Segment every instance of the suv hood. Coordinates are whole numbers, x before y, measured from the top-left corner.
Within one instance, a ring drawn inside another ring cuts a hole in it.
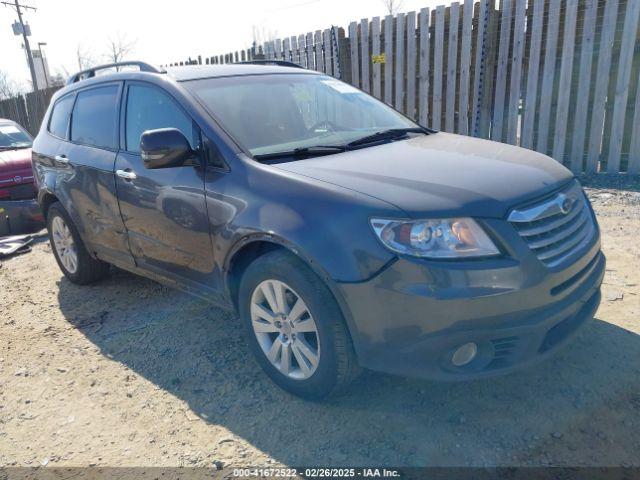
[[[372,196],[396,206],[414,218],[453,216],[468,216],[494,218],[503,218],[512,207],[556,189],[573,178],[572,173],[550,157],[530,150],[496,142],[439,132],[428,136],[422,135],[381,145],[343,153],[279,164],[277,168],[337,185]]]

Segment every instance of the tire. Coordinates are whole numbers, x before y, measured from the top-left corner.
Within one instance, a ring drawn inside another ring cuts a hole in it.
[[[287,251],[277,250],[259,257],[248,266],[241,279],[238,300],[240,316],[249,345],[257,361],[270,378],[283,389],[302,398],[319,399],[335,394],[344,389],[359,373],[355,352],[341,311],[328,287],[305,263]],[[275,295],[264,295],[267,291],[272,293],[276,292],[277,285],[283,286],[285,308],[269,308],[272,302],[277,303]],[[271,316],[275,310],[286,311],[289,316],[271,317],[281,319],[280,327],[273,329],[279,320],[270,321],[256,314]],[[266,354],[280,338],[280,353],[273,362]],[[307,310],[295,320],[302,308],[294,308],[300,298]],[[316,363],[308,360],[313,357],[309,352],[317,354]],[[273,330],[269,332],[256,332],[255,328]],[[285,352],[288,352],[289,361],[285,361]]]
[[[110,268],[108,263],[93,258],[87,251],[74,223],[58,201],[51,205],[47,212],[47,227],[51,246],[56,260],[64,275],[74,284],[85,285],[101,279],[108,275]],[[75,257],[75,262],[70,260]]]

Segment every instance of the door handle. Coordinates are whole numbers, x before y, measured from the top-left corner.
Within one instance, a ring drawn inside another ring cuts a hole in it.
[[[118,170],[116,170],[116,175],[124,179],[129,180],[135,180],[137,177],[136,173],[132,171]]]
[[[59,163],[64,165],[68,165],[70,161],[65,155],[56,155],[54,158],[55,161]]]

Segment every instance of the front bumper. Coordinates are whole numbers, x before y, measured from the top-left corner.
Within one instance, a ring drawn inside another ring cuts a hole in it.
[[[522,263],[512,259],[501,259],[445,265],[400,257],[369,281],[357,283],[340,283],[339,287],[349,309],[350,327],[355,347],[361,366],[374,370],[403,375],[446,380],[463,380],[506,372],[544,358],[568,340],[596,311],[600,301],[600,289],[605,269],[605,259],[598,238],[578,260],[558,271],[551,271],[535,260]],[[461,367],[455,367],[451,361],[454,350],[468,342],[476,342],[479,351],[473,361]]]
[[[0,201],[0,237],[19,234],[32,233],[44,228],[44,220],[41,209],[35,198],[24,200],[12,200]]]

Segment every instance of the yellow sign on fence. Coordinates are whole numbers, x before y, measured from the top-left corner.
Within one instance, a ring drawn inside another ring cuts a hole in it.
[[[385,62],[385,55],[384,53],[379,55],[374,55],[372,56],[372,60],[373,64],[384,64]]]

